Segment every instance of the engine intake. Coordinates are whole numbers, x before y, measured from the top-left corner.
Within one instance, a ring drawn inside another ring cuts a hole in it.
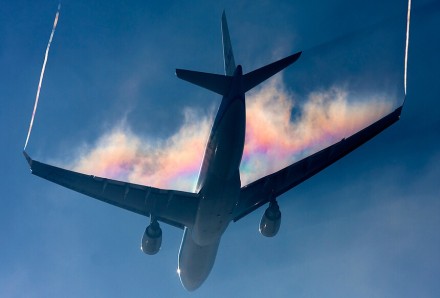
[[[141,245],[141,249],[145,254],[152,255],[156,254],[160,249],[161,248],[162,236],[162,231],[159,224],[156,219],[150,223],[150,224],[146,229],[142,238]]]
[[[269,206],[266,210],[262,217],[260,224],[259,230],[262,235],[266,237],[271,237],[275,236],[278,232],[280,227],[281,221],[281,214],[278,203],[274,200],[270,202]]]

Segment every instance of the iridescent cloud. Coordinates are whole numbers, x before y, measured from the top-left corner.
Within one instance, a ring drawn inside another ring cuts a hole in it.
[[[294,108],[294,95],[287,92],[280,76],[267,83],[264,87],[249,95],[247,99],[247,127],[245,148],[241,166],[241,174],[242,184],[245,185],[259,178],[276,171],[302,158],[320,150],[360,130],[390,112],[393,105],[389,99],[381,97],[362,98],[362,99],[351,98],[346,90],[342,88],[334,87],[328,90],[310,93],[304,103]],[[298,110],[297,117],[291,118],[293,108]]]
[[[117,125],[114,129],[100,137],[94,146],[88,146],[79,153],[77,158],[71,166],[75,170],[81,172],[151,186],[191,191],[195,184],[212,122],[209,117],[200,117],[188,108],[185,112],[185,120],[183,125],[174,135],[167,139],[159,141],[155,141],[137,136],[124,121]]]
[[[301,106],[294,107],[294,96],[287,91],[280,75],[247,96],[247,127],[245,148],[240,172],[243,186],[258,178],[280,169],[301,158],[356,132],[391,111],[392,103],[382,98],[373,98],[358,100],[351,98],[344,89],[335,87],[329,90],[311,93]],[[158,142],[143,138],[134,134],[128,125],[123,122],[99,138],[93,146],[88,146],[78,154],[78,159],[70,166],[76,171],[158,187],[190,191],[194,189],[212,121],[210,117],[197,115],[194,111],[186,109],[184,124],[169,138]],[[297,117],[291,118],[293,108],[298,109]]]

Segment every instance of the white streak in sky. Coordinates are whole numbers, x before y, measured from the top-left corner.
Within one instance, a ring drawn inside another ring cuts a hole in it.
[[[411,4],[411,0],[409,0],[408,3],[407,21],[406,36],[405,58],[404,73],[404,89],[405,95],[406,97],[407,89],[407,65],[408,57],[409,39],[409,34],[410,22]]]
[[[26,149],[29,139],[33,124],[37,107],[38,104],[41,87],[47,61],[50,47],[56,28],[58,21],[61,5],[61,3],[59,3],[55,17],[55,18],[51,34],[48,43],[45,54],[45,56],[41,72],[37,91],[36,96],[34,107],[31,119],[27,136],[24,147],[24,151]]]

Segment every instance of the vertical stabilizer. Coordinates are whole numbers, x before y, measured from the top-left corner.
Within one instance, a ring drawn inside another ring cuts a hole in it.
[[[225,75],[232,76],[234,73],[236,67],[232,49],[227,22],[226,18],[225,11],[223,11],[222,18],[221,26],[222,30],[223,52],[224,58],[224,63]]]

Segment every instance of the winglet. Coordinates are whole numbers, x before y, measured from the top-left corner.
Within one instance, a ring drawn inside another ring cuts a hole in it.
[[[30,156],[25,152],[27,151],[23,151],[23,154],[27,161],[30,167],[32,168],[32,161],[33,161]]]

